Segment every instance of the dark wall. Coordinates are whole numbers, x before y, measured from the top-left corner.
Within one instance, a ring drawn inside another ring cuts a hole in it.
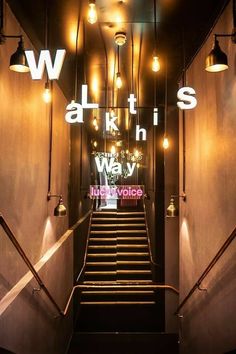
[[[220,38],[221,49],[228,54],[229,67],[227,71],[219,73],[208,73],[204,70],[206,57],[212,47],[213,33],[231,33],[233,24],[232,15],[232,0],[227,7],[214,28],[212,33],[203,46],[187,72],[187,84],[195,88],[197,94],[198,104],[196,108],[186,113],[186,184],[187,202],[181,204],[180,233],[180,278],[181,300],[187,294],[221,246],[235,227],[236,163],[235,147],[236,141],[236,82],[235,78],[236,72],[236,47],[229,38]],[[236,280],[235,276],[236,268],[236,240],[235,240],[203,282],[202,287],[208,290],[203,292],[196,291],[192,297],[182,310],[183,317],[182,324],[182,353],[190,353],[219,354],[236,349],[236,324],[235,320],[236,306],[235,296]],[[182,155],[181,157],[180,170],[182,174]],[[179,129],[182,133],[182,124]]]
[[[13,39],[7,39],[5,44],[0,46],[0,95],[1,99],[0,120],[0,211],[6,219],[20,244],[32,263],[36,264],[46,252],[50,250],[68,229],[68,218],[55,218],[52,214],[58,200],[47,201],[49,162],[49,109],[43,101],[42,96],[45,81],[32,81],[29,73],[23,74],[13,72],[8,69],[10,55],[16,50],[17,40]],[[66,345],[72,330],[72,319],[70,314],[65,318],[54,318],[57,313],[48,300],[42,292],[32,293],[33,288],[38,286],[35,281],[29,280],[20,291],[18,284],[22,284],[21,277],[25,276],[28,270],[0,226],[0,347],[4,347],[18,354],[47,353],[64,353]],[[69,128],[64,119],[66,100],[55,82],[54,87],[51,192],[63,195],[64,202],[68,207],[69,160]],[[51,253],[40,271],[40,275],[60,307],[64,307],[73,283],[73,239],[71,234],[55,253]],[[23,33],[22,29],[5,3],[4,6],[4,33],[9,34]],[[24,33],[25,48],[33,47]],[[13,286],[18,295],[14,298]],[[5,307],[11,296],[13,300]]]

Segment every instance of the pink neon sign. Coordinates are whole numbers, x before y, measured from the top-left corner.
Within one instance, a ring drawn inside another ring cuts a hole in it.
[[[100,199],[140,199],[145,196],[144,195],[144,186],[138,185],[118,185],[114,186],[98,185],[91,185],[90,188],[90,196],[91,198]]]

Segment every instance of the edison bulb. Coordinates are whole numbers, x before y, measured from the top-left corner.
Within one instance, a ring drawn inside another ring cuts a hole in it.
[[[119,90],[122,86],[122,81],[121,76],[119,72],[117,72],[116,77],[116,86]]]
[[[89,1],[89,5],[88,16],[87,18],[89,23],[92,24],[96,23],[97,21],[97,13],[96,8],[95,1]]]
[[[163,147],[164,149],[168,149],[169,147],[169,141],[167,137],[165,137],[163,141]]]
[[[94,117],[93,122],[93,126],[96,127],[97,125],[97,119],[98,118]]]
[[[158,56],[154,55],[153,57],[152,64],[152,71],[157,72],[160,70],[160,64]]]
[[[51,101],[51,93],[50,89],[49,84],[47,81],[45,84],[45,88],[43,94],[43,99],[45,103],[50,103]]]
[[[116,153],[116,149],[114,145],[112,145],[111,150],[111,154],[115,154]]]
[[[94,147],[96,148],[98,144],[97,141],[94,141],[93,144]]]

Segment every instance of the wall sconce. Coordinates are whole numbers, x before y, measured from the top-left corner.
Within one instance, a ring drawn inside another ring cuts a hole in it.
[[[93,24],[97,22],[97,14],[95,0],[89,0],[89,6],[87,19],[90,24]]]
[[[0,43],[1,45],[4,44],[6,39],[9,38],[16,38],[20,39],[18,43],[18,46],[16,52],[15,52],[11,55],[9,69],[13,71],[23,73],[28,72],[30,71],[25,54],[24,48],[23,37],[22,35],[6,35],[2,33],[0,33]]]
[[[50,200],[50,199],[56,197],[54,198],[59,198],[58,204],[57,205],[54,210],[54,216],[61,217],[66,216],[67,213],[66,208],[63,202],[62,195],[53,195],[49,192],[47,196],[47,199]]]
[[[179,215],[178,209],[176,205],[175,207],[174,199],[177,198],[182,198],[185,203],[186,199],[186,194],[184,193],[180,195],[171,195],[170,203],[166,211],[166,217],[175,217]]]
[[[228,69],[228,63],[227,56],[221,49],[219,45],[219,41],[216,39],[219,37],[230,37],[233,43],[236,43],[236,32],[231,33],[233,34],[214,34],[214,44],[212,49],[206,59],[206,65],[205,70],[209,72],[220,72]]]

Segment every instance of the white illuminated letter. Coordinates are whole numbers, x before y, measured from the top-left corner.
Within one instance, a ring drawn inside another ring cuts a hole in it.
[[[134,104],[137,100],[134,95],[135,94],[130,94],[129,98],[128,99],[129,104],[130,108],[130,113],[132,114],[136,114],[137,112],[135,109]]]
[[[58,79],[60,74],[64,59],[66,53],[65,49],[61,49],[56,51],[56,55],[55,57],[54,64],[52,64],[52,62],[49,50],[42,50],[39,55],[39,59],[38,64],[37,66],[33,50],[26,50],[25,53],[27,59],[31,74],[32,79],[34,80],[38,80],[42,79],[45,67],[46,64],[46,66],[48,77],[51,80]]]
[[[158,108],[154,108],[153,115],[153,125],[156,126],[158,125]]]
[[[140,128],[140,125],[137,125],[136,128],[136,141],[137,141],[141,140],[146,141],[146,129],[142,128]],[[140,139],[140,134],[142,134],[142,139]]]
[[[115,123],[114,123],[117,118],[118,117],[112,117],[110,120],[109,112],[107,112],[105,113],[106,119],[106,131],[109,131],[111,129],[117,131],[119,130]]]
[[[82,107],[85,108],[98,108],[99,106],[98,104],[94,103],[89,103],[87,102],[88,96],[87,98],[88,94],[88,86],[86,85],[82,85]]]
[[[136,163],[129,164],[131,163],[127,162],[127,166],[129,174],[128,172],[128,176],[131,176],[133,174],[136,164]]]
[[[65,118],[66,122],[70,123],[74,123],[78,122],[79,123],[83,123],[83,109],[81,105],[82,104],[74,103],[76,102],[71,102],[71,103],[67,105],[66,110],[70,111],[66,113]]]
[[[185,110],[186,109],[192,109],[196,107],[197,103],[197,101],[195,97],[194,97],[190,95],[195,95],[196,93],[194,89],[190,87],[184,87],[180,89],[179,89],[177,94],[177,98],[182,101],[179,101],[177,102],[177,106],[181,109]]]
[[[98,156],[95,157],[95,161],[97,168],[98,172],[102,173],[104,169],[105,167],[105,169],[108,173],[112,172],[112,168],[115,160],[115,158],[110,158],[109,165],[108,163],[108,159],[106,158],[102,158],[101,162]]]

